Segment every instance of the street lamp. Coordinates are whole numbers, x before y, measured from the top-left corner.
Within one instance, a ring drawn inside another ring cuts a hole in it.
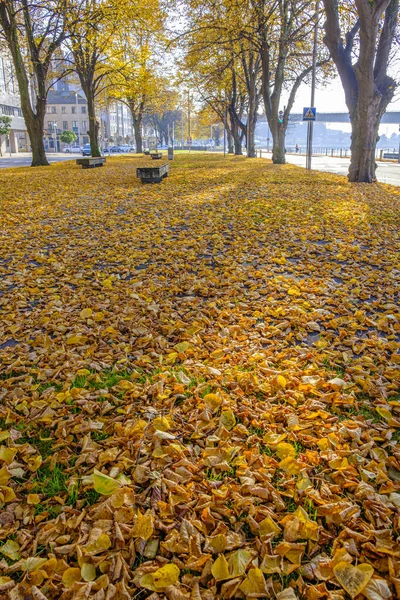
[[[54,134],[54,153],[58,152],[57,151],[57,122],[55,121],[53,122]]]
[[[77,134],[78,142],[78,147],[80,147],[80,128],[81,130],[80,121],[79,109],[78,100],[78,94],[75,90],[75,101],[77,116],[78,130]]]

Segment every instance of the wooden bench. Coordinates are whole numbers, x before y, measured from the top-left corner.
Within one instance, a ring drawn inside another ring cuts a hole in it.
[[[156,152],[150,154],[152,159],[155,160],[163,159],[162,158],[162,153]]]
[[[150,151],[148,150],[146,150],[142,153],[144,153],[144,155],[150,155]]]
[[[81,165],[83,169],[91,168],[102,167],[106,161],[106,158],[102,157],[84,157],[76,160],[76,165]]]
[[[162,179],[168,177],[169,167],[169,162],[164,164],[156,167],[141,167],[137,168],[137,176],[141,181],[143,183],[161,183]]]

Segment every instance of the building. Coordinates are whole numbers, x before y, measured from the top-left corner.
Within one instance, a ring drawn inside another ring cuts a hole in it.
[[[107,143],[119,145],[124,144],[132,144],[134,140],[133,122],[129,108],[123,102],[111,102],[106,110],[101,111],[101,133],[103,140]]]
[[[60,143],[60,136],[63,131],[69,130],[74,132],[77,137],[76,144],[81,146],[89,142],[88,129],[88,117],[87,102],[85,97],[82,92],[73,91],[69,89],[54,89],[49,91],[47,99],[45,126],[45,146],[47,151],[62,150],[66,144]]]
[[[25,122],[23,118],[21,107],[18,87],[13,68],[12,61],[5,51],[0,49],[0,115],[6,115],[12,117],[11,126],[11,131],[9,136],[0,136],[0,147],[3,154],[9,152],[18,152],[30,150],[29,142]]]

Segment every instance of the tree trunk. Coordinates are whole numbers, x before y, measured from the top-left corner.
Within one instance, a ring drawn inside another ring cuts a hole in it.
[[[47,159],[44,143],[44,132],[43,134],[44,126],[45,102],[44,103],[43,109],[39,111],[42,114],[34,114],[30,107],[29,108],[25,107],[25,111],[22,102],[21,106],[30,141],[32,152],[32,160],[31,165],[32,167],[41,166],[49,166],[49,163]]]
[[[234,154],[234,148],[233,137],[230,131],[227,130],[228,151],[228,154]]]
[[[380,100],[379,96],[375,96],[372,100],[360,94],[356,108],[352,116],[351,159],[349,170],[348,178],[350,182],[363,182],[370,183],[376,181],[376,170],[375,153],[379,127],[381,116],[379,108]]]
[[[96,118],[94,96],[93,90],[91,85],[85,86],[84,91],[86,96],[88,107],[89,130],[88,132],[90,141],[91,151],[91,157],[100,157],[101,155],[98,139],[99,126],[98,122]]]
[[[270,125],[273,141],[272,156],[272,160],[274,164],[286,164],[285,153],[286,153],[285,146],[285,128],[283,123],[278,123]]]

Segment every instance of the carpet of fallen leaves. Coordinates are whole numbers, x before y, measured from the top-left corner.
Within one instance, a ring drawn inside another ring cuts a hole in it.
[[[275,167],[266,161],[191,154],[178,156],[162,185],[141,185],[134,172],[143,159],[132,157],[109,159],[103,169],[82,170],[71,162],[40,169],[3,170],[0,175],[1,218],[0,253],[0,598],[45,600],[184,599],[242,598],[387,600],[400,597],[400,362],[399,259],[400,189],[381,185],[349,185],[344,177],[306,172],[294,166]]]

